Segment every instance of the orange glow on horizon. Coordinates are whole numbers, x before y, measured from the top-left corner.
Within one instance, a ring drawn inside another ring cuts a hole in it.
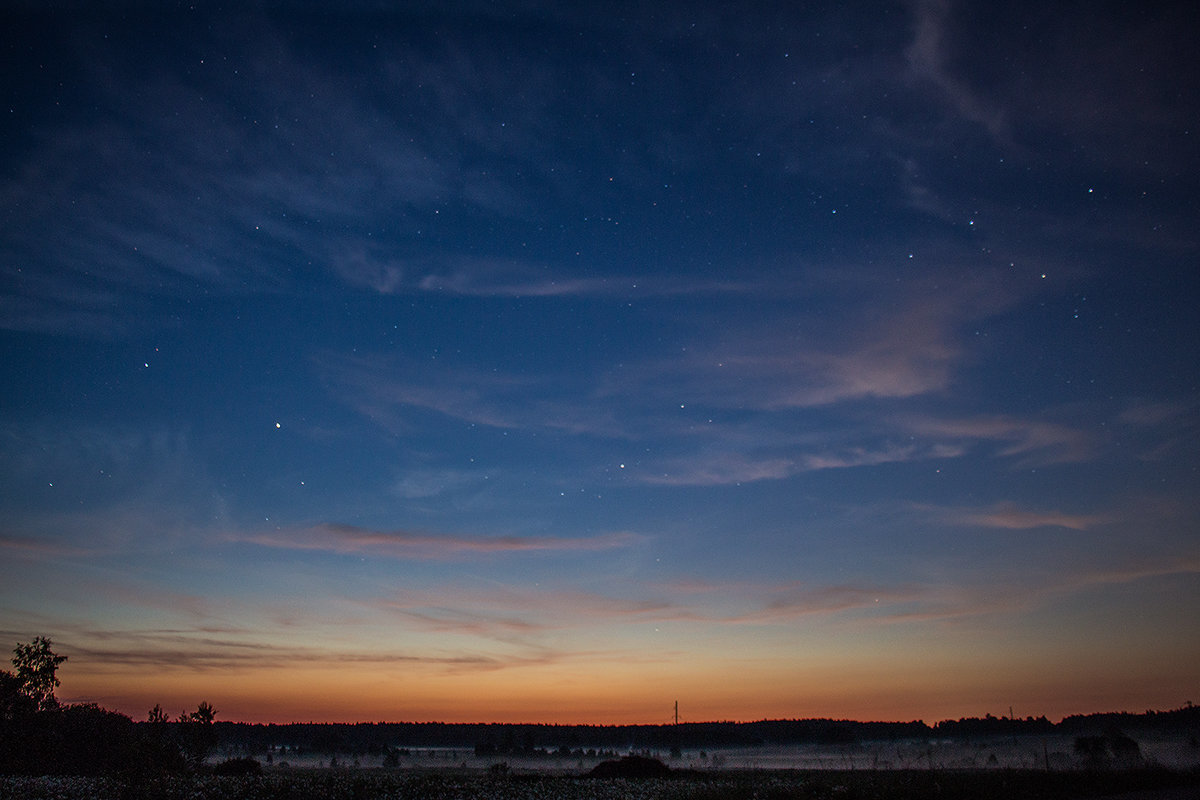
[[[985,685],[977,674],[895,669],[823,670],[803,675],[780,665],[744,666],[737,670],[698,667],[689,672],[663,669],[652,675],[643,665],[622,669],[607,665],[589,670],[561,666],[448,675],[304,666],[284,670],[246,669],[214,672],[170,670],[148,675],[107,671],[63,670],[62,702],[94,702],[142,721],[157,703],[173,717],[205,700],[217,707],[219,720],[254,723],[403,721],[460,723],[631,724],[665,724],[671,721],[673,703],[678,700],[683,721],[825,718],[890,721],[938,720],[1006,713],[1009,706],[1017,708],[1019,716],[1046,716],[1054,720],[1073,714],[1179,706],[1188,689],[1186,676],[1163,674],[1153,688],[1130,694],[1128,682],[1080,684],[1067,674],[1030,681],[1009,680]]]

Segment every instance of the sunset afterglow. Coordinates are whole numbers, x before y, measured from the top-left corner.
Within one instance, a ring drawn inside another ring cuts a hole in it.
[[[571,11],[557,4],[356,4],[335,12],[275,3],[250,11],[4,11],[0,275],[0,645],[47,635],[62,654],[60,700],[96,703],[142,720],[156,703],[173,715],[209,700],[222,720],[651,723],[686,721],[816,717],[899,720],[1177,708],[1200,697],[1200,369],[1196,12],[1178,3],[1054,10],[921,0],[879,6],[655,4]]]

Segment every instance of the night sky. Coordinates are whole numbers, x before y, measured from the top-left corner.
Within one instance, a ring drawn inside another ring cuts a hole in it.
[[[1200,64],[1194,3],[597,3],[578,13],[533,0],[503,3],[271,3],[238,14],[171,3],[6,3],[0,26],[0,642],[48,636],[65,656],[60,700],[97,703],[142,719],[156,702],[173,715],[207,699],[227,721],[412,720],[611,723],[691,720],[817,717],[900,720],[1175,708],[1200,695]]]

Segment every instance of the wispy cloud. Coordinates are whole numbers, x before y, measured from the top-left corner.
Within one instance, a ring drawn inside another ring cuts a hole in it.
[[[977,270],[972,276],[912,274],[910,284],[884,297],[867,274],[816,275],[806,286],[789,277],[780,281],[771,300],[768,285],[752,278],[737,288],[761,299],[765,311],[752,321],[717,319],[708,325],[689,323],[675,337],[687,345],[672,349],[668,344],[622,363],[518,372],[465,366],[448,356],[421,360],[399,355],[321,353],[314,362],[334,395],[395,434],[413,432],[423,413],[433,412],[477,425],[660,444],[630,477],[652,485],[718,485],[787,478],[803,472],[962,456],[980,436],[1003,442],[1000,455],[1074,459],[1083,439],[1064,428],[1012,420],[899,422],[875,409],[867,414],[855,406],[952,397],[959,367],[973,358],[962,331],[967,322],[997,313],[1015,302],[1015,292],[996,275]],[[805,313],[806,305],[830,302],[843,300],[846,310],[837,317]],[[820,426],[794,416],[800,412],[843,415]],[[914,427],[930,435],[913,439]]]
[[[517,397],[539,385],[539,379],[503,375],[493,372],[455,367],[421,364],[412,359],[364,355],[345,356],[325,352],[315,359],[317,369],[345,399],[362,413],[390,429],[408,428],[405,412],[414,408],[431,411],[470,422],[496,427],[521,427],[522,420],[505,403],[515,407]]]
[[[954,590],[952,598],[942,603],[916,609],[898,620],[956,620],[993,615],[1017,615],[1036,610],[1060,600],[1096,590],[1179,576],[1200,574],[1200,554],[1192,553],[1143,558],[1122,566],[1085,566],[1058,570],[1052,575],[1038,574],[1024,577],[1011,576],[1007,579],[995,579],[982,584],[965,583]]]
[[[649,299],[709,296],[774,296],[795,291],[796,287],[782,285],[778,277],[771,278],[746,274],[734,279],[717,279],[695,276],[612,274],[596,277],[567,272],[556,266],[512,259],[459,257],[447,258],[447,265],[442,268],[433,267],[423,274],[419,271],[413,283],[403,287],[408,290],[487,297],[525,297],[538,298],[573,297],[613,298],[642,301]]]
[[[569,632],[590,638],[591,630],[608,630],[612,627],[686,620],[701,621],[705,619],[688,606],[665,597],[653,587],[629,586],[633,596],[624,596],[550,586],[482,585],[471,584],[433,591],[408,589],[364,602],[369,608],[402,618],[423,630],[481,637],[511,644],[530,645],[542,641],[545,634]]]
[[[1200,573],[1200,557],[1194,555],[1147,560],[1143,563],[1117,568],[1079,568],[1059,571],[1052,580],[1041,580],[1028,576],[990,576],[986,582],[975,582],[966,574],[940,581],[925,578],[892,585],[842,584],[815,585],[804,583],[742,586],[700,582],[685,588],[687,593],[700,596],[696,610],[687,612],[686,618],[721,625],[784,625],[803,619],[834,617],[848,624],[875,626],[958,623],[973,619],[1026,614],[1061,599],[1103,587]],[[736,594],[743,609],[732,614],[728,610],[730,594]]]
[[[641,473],[641,479],[644,483],[671,486],[717,486],[787,478],[798,471],[795,461],[785,458],[769,458],[755,459],[740,453],[731,453],[717,456],[702,454],[665,463],[657,464]]]
[[[406,589],[384,596],[358,601],[368,609],[383,616],[389,626],[400,624],[415,631],[440,636],[452,636],[459,646],[472,647],[471,641],[482,642],[476,648],[491,652],[487,642],[502,644],[505,653],[535,660],[544,658],[601,660],[646,658],[634,649],[627,650],[627,635],[635,626],[661,624],[676,621],[704,621],[687,607],[657,596],[639,599],[648,589],[643,586],[627,586],[634,596],[626,597],[551,586],[495,584],[471,582],[432,590]],[[601,652],[596,649],[597,635],[606,643]]]
[[[637,623],[692,623],[734,625],[779,623],[802,617],[834,614],[867,609],[885,615],[900,605],[931,598],[931,590],[922,587],[855,584],[836,585],[795,582],[776,584],[676,580],[662,585],[640,585],[638,591],[647,595],[641,599],[620,597],[583,591],[556,589],[535,590],[494,587],[489,590],[468,590],[454,595],[460,602],[452,614],[445,606],[446,595],[428,596],[409,592],[401,599],[384,601],[385,607],[411,612],[430,613],[439,624],[466,620],[472,628],[476,620],[491,620],[491,615],[461,609],[505,609],[520,619],[514,624],[512,615],[501,619],[497,627],[506,630],[533,632],[537,631]]]
[[[1024,148],[1053,148],[1060,139],[1071,142],[1107,169],[1147,171],[1173,177],[1179,174],[1168,169],[1173,144],[1186,128],[1182,121],[1189,103],[1180,102],[1179,88],[1171,89],[1172,78],[1187,70],[1191,55],[1175,33],[1195,24],[1194,12],[1176,4],[1090,15],[1086,25],[1076,24],[1049,8],[1032,9],[1026,14],[993,14],[962,0],[912,0],[913,35],[904,53],[909,77],[919,87],[930,87],[955,116],[982,127],[998,145],[1018,154]],[[1039,46],[1030,45],[1028,30],[1039,30]]]
[[[810,586],[799,584],[778,590],[763,608],[741,615],[728,618],[726,622],[745,623],[766,623],[816,615],[829,615],[855,611],[867,610],[887,616],[893,613],[898,605],[928,600],[928,591],[917,588],[847,585]]]
[[[1200,552],[1174,554],[1162,557],[1140,559],[1133,563],[1109,568],[1094,568],[1081,571],[1067,580],[1061,588],[1062,592],[1071,592],[1099,586],[1129,584],[1133,582],[1176,575],[1200,575]]]
[[[434,497],[473,485],[482,480],[483,476],[479,474],[462,470],[440,469],[420,469],[407,472],[398,478],[391,489],[397,496],[411,500]]]
[[[873,271],[848,267],[834,275],[826,270],[809,270],[803,290],[784,281],[775,300],[794,296],[793,303],[765,303],[761,314],[752,319],[722,320],[691,333],[687,349],[666,358],[650,358],[610,374],[599,388],[603,396],[629,395],[666,402],[671,400],[727,409],[781,410],[819,407],[864,400],[899,400],[944,393],[952,387],[958,369],[972,357],[963,331],[967,324],[990,317],[1017,302],[1017,292],[997,273],[979,269],[968,276],[951,267],[907,273],[883,289]],[[831,316],[820,311],[829,303],[838,303],[839,313]]]
[[[489,259],[457,257],[444,267],[431,267],[417,275],[409,290],[483,297],[554,297],[607,296],[629,292],[636,281],[632,279],[624,280],[618,277],[587,277],[570,275],[549,266],[511,259],[493,258]]]
[[[618,532],[583,538],[507,536],[472,537],[420,533],[405,531],[379,531],[332,523],[312,527],[278,531],[229,535],[230,540],[274,548],[326,552],[342,554],[369,553],[403,559],[432,560],[490,554],[552,552],[593,552],[628,547],[642,540],[637,534]]]
[[[439,360],[422,362],[403,356],[353,355],[325,352],[313,359],[317,370],[338,398],[383,428],[396,433],[411,432],[416,426],[414,414],[432,412],[473,424],[495,428],[549,430],[630,439],[635,433],[628,423],[619,421],[615,410],[597,401],[587,387],[586,378],[567,373],[547,373],[524,375],[472,368]]]
[[[0,552],[7,552],[10,558],[34,558],[77,557],[86,555],[95,551],[71,542],[65,542],[22,536],[8,535],[0,533]]]
[[[809,454],[804,457],[803,464],[805,470],[840,469],[896,463],[918,460],[953,458],[963,454],[963,450],[959,447],[947,445],[899,445],[892,444],[879,447],[848,446],[822,454]]]
[[[1004,110],[989,103],[975,91],[964,77],[954,71],[950,45],[952,0],[917,0],[914,4],[914,35],[906,53],[909,68],[914,76],[931,82],[963,118],[980,125],[998,142],[1006,143],[1011,140],[1008,122]]]
[[[1127,424],[1140,427],[1152,427],[1171,423],[1189,414],[1193,409],[1187,404],[1178,402],[1171,402],[1140,401],[1132,404],[1120,413],[1119,420]]]
[[[744,450],[735,443],[718,441],[731,449],[722,451],[713,446],[683,457],[641,465],[641,470],[632,476],[645,483],[668,486],[716,486],[785,479],[807,472],[835,469],[848,469],[921,460],[958,457],[964,453],[963,448],[947,445],[903,445],[884,443],[867,446],[840,439],[850,434],[830,434],[823,442],[805,441],[806,436],[789,443],[781,432],[771,445],[761,444],[762,453]]]
[[[62,638],[63,651],[102,670],[116,668],[159,669],[181,669],[203,671],[218,671],[242,669],[265,669],[311,665],[396,664],[424,664],[455,668],[493,669],[501,665],[501,660],[493,655],[406,652],[384,649],[333,648],[274,643],[263,639],[260,632],[240,629],[220,630],[194,630],[148,629],[144,630],[66,630]]]
[[[916,434],[936,438],[944,447],[961,447],[980,442],[996,442],[998,455],[1014,458],[1020,465],[1066,463],[1084,461],[1094,453],[1093,437],[1078,429],[1064,424],[1002,415],[961,418],[906,417],[896,420],[900,426]]]
[[[972,526],[1016,530],[1024,530],[1045,527],[1057,527],[1080,531],[1084,531],[1110,521],[1108,516],[1097,514],[1070,514],[1052,510],[1033,510],[1019,507],[1016,503],[1000,503],[984,509],[941,509],[938,514],[948,523]]]
[[[417,291],[422,272],[409,269],[400,240],[421,235],[428,213],[446,203],[506,216],[530,203],[514,183],[465,166],[461,148],[443,148],[436,142],[467,135],[468,121],[435,114],[402,119],[381,112],[369,92],[347,90],[317,65],[301,58],[266,20],[246,18],[246,29],[212,45],[240,65],[235,71],[199,60],[194,71],[168,61],[152,61],[135,77],[120,75],[102,48],[95,49],[90,88],[110,110],[103,121],[68,122],[39,130],[23,165],[0,181],[0,198],[16,215],[0,248],[3,264],[20,264],[0,294],[0,327],[113,334],[165,319],[146,320],[142,312],[153,298],[186,296],[200,288],[220,294],[274,293],[292,287],[297,264],[308,264],[308,277],[331,276],[349,285],[389,293],[404,287]],[[381,249],[372,233],[379,226],[394,232],[393,244]],[[209,101],[220,92],[226,102]]]

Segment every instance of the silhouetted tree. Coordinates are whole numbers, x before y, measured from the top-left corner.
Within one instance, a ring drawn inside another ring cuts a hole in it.
[[[29,644],[18,644],[14,650],[13,664],[16,672],[0,671],[0,772],[20,773],[31,771],[33,765],[42,763],[53,749],[57,736],[50,712],[59,710],[52,691],[59,683],[55,675],[58,665],[66,658],[52,653],[50,640],[38,636]]]
[[[214,726],[216,711],[212,705],[205,701],[200,703],[195,711],[181,713],[179,720],[182,736],[182,749],[190,765],[195,769],[202,766],[217,742]]]
[[[8,723],[24,718],[36,712],[36,704],[28,695],[24,693],[22,683],[16,675],[7,671],[0,670],[0,721]]]
[[[14,649],[12,661],[16,671],[12,675],[16,680],[15,688],[32,701],[36,710],[41,711],[55,708],[59,705],[53,690],[61,684],[56,675],[58,666],[68,658],[58,655],[51,650],[51,642],[48,638],[37,636],[28,644],[18,643]],[[4,673],[6,684],[12,685],[7,677],[11,673]]]

